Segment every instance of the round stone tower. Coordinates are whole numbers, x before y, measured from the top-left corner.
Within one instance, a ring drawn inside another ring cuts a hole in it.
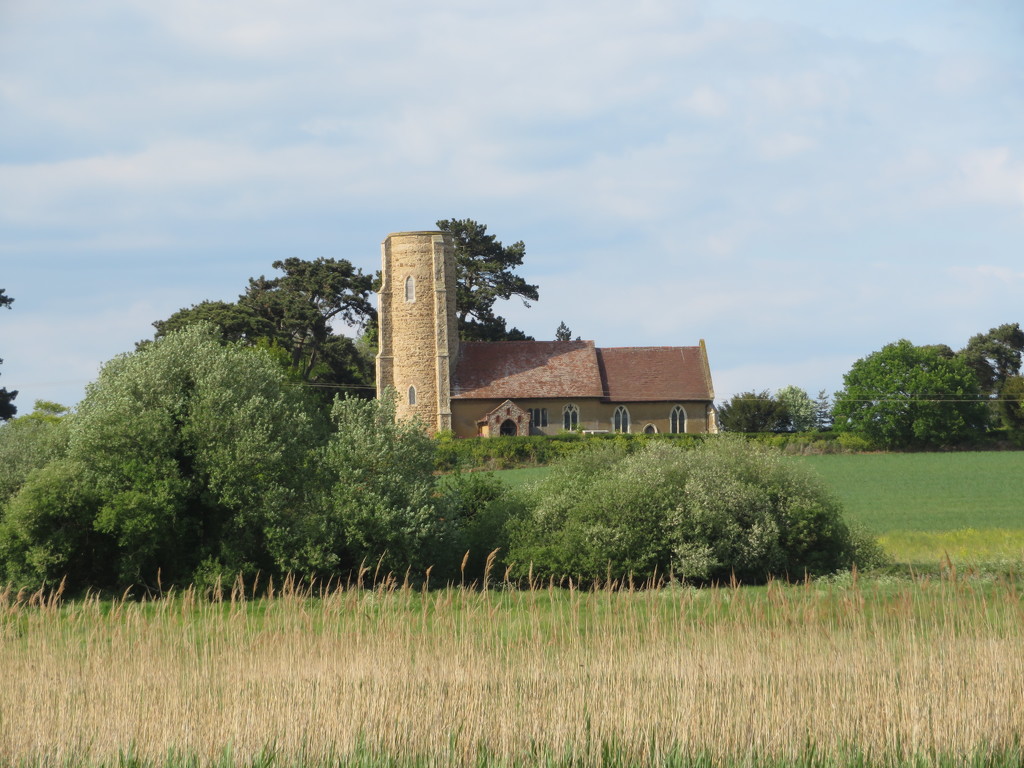
[[[429,231],[392,233],[382,243],[382,280],[378,298],[379,348],[377,359],[377,397],[392,388],[397,394],[397,414],[399,418],[419,417],[431,433],[452,428],[451,409],[451,382],[458,351],[456,307],[454,242],[450,233]]]

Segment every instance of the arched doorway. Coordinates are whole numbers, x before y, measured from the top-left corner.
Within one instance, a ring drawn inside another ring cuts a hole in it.
[[[643,432],[645,434],[656,434],[658,429],[652,424],[648,424],[644,427]]]
[[[500,435],[505,436],[516,436],[518,433],[518,428],[515,421],[511,419],[507,419],[500,424]]]

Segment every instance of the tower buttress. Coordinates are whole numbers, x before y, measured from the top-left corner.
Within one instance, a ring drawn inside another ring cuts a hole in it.
[[[378,300],[379,350],[377,357],[377,393],[379,398],[389,388],[397,392],[397,418],[419,417],[431,433],[452,428],[451,407],[451,382],[458,354],[454,246],[450,233],[427,231],[389,234],[382,244],[382,277]]]

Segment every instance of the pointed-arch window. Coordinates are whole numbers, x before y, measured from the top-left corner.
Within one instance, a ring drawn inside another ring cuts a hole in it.
[[[686,429],[686,415],[684,409],[679,405],[675,405],[670,414],[670,433],[685,433]]]
[[[570,403],[563,407],[563,429],[567,431],[572,430],[577,428],[579,423],[579,410],[576,405]]]
[[[618,406],[615,411],[613,417],[613,431],[627,433],[630,431],[630,418],[628,410],[623,406]]]
[[[410,386],[408,389],[408,406],[416,405],[416,390],[414,386]]]
[[[415,279],[411,276],[407,276],[405,283],[405,300],[407,303],[411,303],[415,301]]]

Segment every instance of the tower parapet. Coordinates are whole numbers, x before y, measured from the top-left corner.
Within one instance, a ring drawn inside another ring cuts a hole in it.
[[[377,358],[377,393],[379,398],[388,387],[398,393],[397,414],[399,418],[419,417],[431,432],[451,429],[451,380],[458,353],[454,244],[452,236],[444,231],[391,233],[382,243],[382,279],[378,299],[379,351]]]

